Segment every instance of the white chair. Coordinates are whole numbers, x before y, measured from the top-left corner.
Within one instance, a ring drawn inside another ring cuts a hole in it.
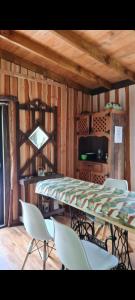
[[[47,246],[51,248],[51,250],[55,248],[48,246],[49,241],[54,241],[54,225],[52,220],[48,219],[44,219],[40,211],[35,205],[24,202],[20,200],[22,207],[22,221],[23,219],[24,226],[27,232],[32,238],[32,240],[29,245],[28,249],[22,268],[23,270],[26,263],[28,257],[34,250],[35,245],[41,257],[41,255],[39,249],[37,245],[39,241],[43,242],[43,269],[47,268],[46,267],[46,261],[50,253],[47,256]]]
[[[122,180],[118,179],[107,178],[104,183],[103,186],[107,188],[116,188],[124,191],[128,191],[128,182],[126,180]]]
[[[108,252],[96,245],[88,241],[82,240],[80,240],[77,234],[69,227],[60,223],[54,219],[52,218],[54,222],[55,230],[55,238],[56,252],[61,262],[65,267],[66,269],[73,270],[108,270],[113,268],[117,266],[118,264],[118,258],[112,255]]]

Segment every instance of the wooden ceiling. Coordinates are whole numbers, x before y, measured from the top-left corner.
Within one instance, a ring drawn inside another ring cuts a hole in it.
[[[104,88],[107,90],[113,88],[116,83],[127,80],[135,81],[135,30],[0,30],[0,47],[1,51],[0,54],[5,52],[15,56],[22,61],[30,63],[46,71],[48,75],[53,79],[62,82],[64,82],[76,88],[85,89],[91,92],[99,88]]]

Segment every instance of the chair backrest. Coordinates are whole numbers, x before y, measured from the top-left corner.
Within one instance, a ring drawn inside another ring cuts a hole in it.
[[[27,232],[31,237],[36,239],[39,240],[49,240],[50,238],[44,219],[40,211],[35,205],[27,203],[21,200],[20,200],[22,207],[22,213],[23,221],[25,228]]]
[[[128,191],[128,182],[126,180],[122,180],[118,179],[107,178],[104,183],[104,187],[108,187],[120,189],[124,191]]]
[[[55,239],[56,251],[59,258],[66,268],[70,270],[90,270],[91,268],[86,255],[85,250],[77,234],[69,227],[65,225],[60,223],[53,218],[50,218],[54,221],[55,233]]]

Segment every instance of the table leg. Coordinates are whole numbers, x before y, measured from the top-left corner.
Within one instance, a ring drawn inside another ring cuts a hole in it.
[[[71,223],[71,228],[77,233],[80,238],[81,239],[89,241],[97,245],[102,248],[102,249],[107,250],[107,243],[100,240],[96,238],[94,228],[94,222],[92,221],[87,221],[86,214],[75,208],[70,207]]]
[[[79,210],[75,208],[70,207],[71,224],[71,228],[76,231],[80,238],[80,239],[84,239],[94,243],[100,247],[106,250],[108,250],[108,241],[111,240],[111,247],[112,247],[111,251],[113,255],[117,256],[119,260],[118,266],[114,269],[118,269],[122,270],[124,269],[128,270],[132,270],[132,267],[129,254],[128,243],[128,231],[122,229],[118,227],[111,224],[110,223],[110,228],[111,236],[104,241],[106,242],[104,242],[100,240],[95,237],[94,228],[93,224],[88,222],[87,221],[85,213],[84,213]]]
[[[94,222],[88,222],[86,216],[86,214],[75,208],[70,207],[71,226],[72,229],[76,231],[81,239],[89,240],[89,235],[94,236]]]
[[[133,269],[131,263],[128,246],[128,231],[122,229],[114,225],[110,224],[111,237],[110,237],[112,241],[112,254],[113,254],[118,257],[119,261],[120,264],[126,267],[126,269],[131,270]]]

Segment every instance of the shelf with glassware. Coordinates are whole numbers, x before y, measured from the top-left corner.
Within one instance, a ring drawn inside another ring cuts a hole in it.
[[[124,178],[124,133],[126,121],[126,115],[124,111],[120,111],[112,109],[107,109],[101,112],[93,113],[89,113],[81,114],[76,118],[77,124],[77,152],[76,173],[76,177],[82,180],[90,181],[96,183],[103,184],[107,177],[117,178],[121,179]]]

